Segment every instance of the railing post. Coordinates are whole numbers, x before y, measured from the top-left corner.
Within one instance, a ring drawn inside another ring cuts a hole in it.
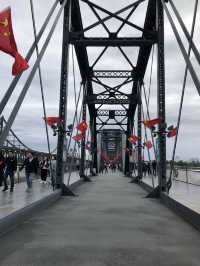
[[[164,17],[163,6],[161,0],[157,0],[157,21],[158,43],[158,53],[157,57],[158,63],[157,61],[158,67],[157,66],[158,83],[158,87],[157,85],[158,90],[157,94],[158,108],[158,116],[160,119],[161,117],[163,122],[158,126],[159,131],[158,138],[158,180],[159,184],[160,192],[165,191],[163,192],[167,191],[166,172],[166,137],[165,132],[166,128],[165,117],[165,63],[164,40]]]
[[[63,119],[63,124],[59,126],[58,138],[57,147],[57,155],[56,176],[56,186],[57,188],[61,188],[63,184],[64,176],[64,164],[63,160],[64,150],[64,140],[66,136],[65,132],[66,130],[67,108],[68,85],[68,74],[69,52],[69,37],[71,13],[71,0],[68,0],[68,1],[64,9],[63,30],[63,34],[62,55],[61,70],[60,91],[59,112],[59,117]]]

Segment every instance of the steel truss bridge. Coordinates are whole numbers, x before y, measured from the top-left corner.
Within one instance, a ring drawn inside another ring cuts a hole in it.
[[[36,30],[33,4],[31,0],[33,24],[35,39],[26,56],[28,62],[36,50],[37,58],[31,69],[30,73],[27,79],[7,121],[3,118],[4,110],[20,79],[21,75],[14,78],[0,103],[0,113],[2,117],[0,143],[1,149],[14,149],[23,153],[28,150],[33,151],[20,140],[11,129],[35,75],[39,70],[40,83],[43,100],[44,116],[46,116],[41,69],[40,64],[54,33],[59,20],[63,14],[63,34],[60,91],[59,110],[59,117],[63,119],[64,124],[58,127],[56,181],[56,187],[64,189],[63,178],[63,155],[65,148],[68,92],[69,74],[69,68],[70,46],[75,52],[81,77],[82,109],[79,119],[86,121],[88,116],[90,129],[92,162],[91,169],[99,170],[98,149],[98,136],[101,135],[101,147],[110,150],[109,141],[111,137],[106,130],[114,128],[121,131],[121,135],[125,136],[125,146],[121,144],[120,149],[132,149],[131,145],[128,140],[129,136],[133,134],[133,129],[137,127],[138,142],[137,147],[137,154],[138,174],[136,179],[142,179],[142,135],[143,105],[142,93],[146,71],[155,47],[157,48],[157,111],[158,117],[162,117],[163,121],[158,127],[157,137],[158,141],[157,157],[158,161],[158,174],[159,184],[155,191],[159,196],[161,192],[167,192],[170,187],[166,172],[166,118],[165,102],[166,98],[165,83],[165,74],[164,11],[171,26],[186,64],[186,78],[189,71],[198,92],[200,93],[200,85],[199,78],[190,60],[191,51],[200,64],[200,54],[193,40],[194,29],[189,33],[175,5],[173,0],[137,0],[115,12],[112,12],[90,0],[61,0],[54,3],[42,26],[38,32]],[[104,62],[104,56],[108,49],[117,50],[129,66],[122,70],[120,65],[110,66],[106,69],[98,69],[97,65]],[[80,176],[87,180],[85,173],[86,149],[86,136],[81,140],[81,155]],[[144,3],[148,6],[144,11],[143,26],[139,26],[129,20]],[[85,27],[84,18],[84,9],[81,8],[83,4],[89,7],[97,21]],[[59,9],[52,25],[41,49],[38,48],[38,44],[59,4]],[[184,34],[189,45],[189,51],[187,51],[182,41],[177,27],[172,16],[172,10]],[[124,156],[124,171],[125,175],[130,175],[130,154],[126,152]],[[90,62],[90,48],[102,48],[94,62]],[[114,32],[109,29],[107,22],[111,22],[116,19],[121,24]],[[135,64],[130,56],[126,51],[128,47],[138,52]],[[122,37],[121,32],[125,26],[129,26],[129,31],[126,31],[127,36]],[[99,25],[102,29],[102,36],[97,37],[97,33]],[[48,140],[48,129],[46,124],[47,140]],[[127,16],[121,16],[125,11]],[[80,101],[80,92],[77,100]],[[92,34],[87,35],[92,29]],[[75,116],[77,120],[77,109]],[[127,90],[127,86],[132,89]]]

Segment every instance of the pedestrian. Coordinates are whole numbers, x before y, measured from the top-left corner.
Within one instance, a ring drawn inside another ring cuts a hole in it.
[[[3,153],[0,152],[0,188],[2,186],[4,177],[5,163],[5,159]]]
[[[154,160],[152,163],[153,175],[156,176],[157,168],[157,162]]]
[[[151,175],[151,163],[149,161],[147,164],[147,169],[148,175]]]
[[[106,175],[108,172],[108,167],[106,163],[104,165],[104,169]]]
[[[34,158],[32,153],[30,152],[29,152],[20,169],[20,171],[22,171],[24,167],[25,169],[25,173],[27,185],[27,192],[31,191],[32,185],[32,181],[36,174],[37,174],[38,166],[38,162],[37,158]]]
[[[46,184],[47,182],[47,178],[49,166],[49,162],[47,157],[46,157],[40,162],[41,178],[41,183]]]
[[[142,164],[142,168],[143,176],[146,177],[147,167],[145,162],[143,160]]]
[[[17,160],[12,152],[9,152],[8,156],[5,160],[6,169],[5,170],[4,177],[3,181],[4,179],[4,189],[2,191],[4,192],[8,190],[8,186],[7,181],[8,175],[10,178],[10,192],[13,192],[14,186],[14,178],[15,172],[17,169]]]

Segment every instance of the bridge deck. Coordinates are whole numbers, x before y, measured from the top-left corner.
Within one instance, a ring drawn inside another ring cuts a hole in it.
[[[145,199],[146,192],[136,185],[128,183],[129,179],[116,175],[98,176],[92,183],[86,183],[79,187],[77,191],[80,197],[68,198],[63,198],[49,208],[35,216],[12,232],[0,238],[0,244],[1,248],[0,257],[0,266],[17,265],[26,265],[49,266],[54,265],[62,266],[66,265],[71,266],[114,266],[118,265],[123,266],[144,265],[175,266],[199,266],[200,256],[199,250],[200,242],[200,233],[186,223],[164,206],[157,200],[149,199]]]
[[[13,215],[16,212],[24,208],[28,207],[32,204],[52,194],[53,192],[52,188],[50,184],[39,184],[40,179],[35,179],[33,182],[33,187],[31,191],[29,192],[26,191],[26,186],[27,188],[26,182],[20,182],[19,184],[15,184],[14,191],[13,193],[10,193],[10,191],[2,192],[1,191],[3,187],[0,188],[0,221],[5,218],[9,215]],[[71,184],[75,182],[79,179],[79,176],[77,172],[73,172],[71,176],[70,183]],[[68,177],[68,173],[66,173],[64,177],[65,178],[64,180],[67,185]],[[25,179],[25,177],[21,179]]]
[[[177,201],[191,209],[200,214],[200,188],[199,179],[197,183],[198,185],[189,184],[182,182],[174,180],[173,179],[172,187],[170,191],[169,196]],[[148,184],[148,185],[152,186],[152,178],[150,177],[145,177],[144,179],[143,177],[143,182]],[[157,176],[154,180],[155,185],[159,184],[158,183],[158,181]]]

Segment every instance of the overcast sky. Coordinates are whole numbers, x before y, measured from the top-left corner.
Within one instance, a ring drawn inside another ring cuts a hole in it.
[[[25,143],[35,149],[46,150],[45,132],[42,118],[43,114],[38,77],[37,73],[20,110],[13,127],[14,131]],[[174,36],[169,24],[166,18],[165,29],[166,57],[166,103],[167,123],[176,125],[185,65]],[[200,158],[200,99],[192,82],[189,75],[184,103],[181,128],[177,150],[177,154],[183,159],[196,158]],[[47,112],[48,116],[58,115],[58,106],[60,75],[62,32],[62,18],[61,18],[45,55],[41,64],[46,100]],[[9,5],[12,9],[12,14],[13,26],[16,40],[19,50],[24,57],[33,42],[33,33],[29,0],[1,0],[0,7],[0,11]],[[104,61],[96,66],[97,69],[125,69],[130,68],[120,54],[117,48],[108,50],[104,57]],[[0,53],[0,75],[1,99],[12,80],[11,72],[13,60],[10,56]],[[193,14],[195,0],[174,0],[186,24],[190,31]],[[37,28],[39,30],[47,14],[55,0],[34,0]],[[5,117],[7,118],[35,60],[35,54],[30,61],[30,69],[24,73],[17,87],[4,112]],[[91,0],[112,11],[115,11],[134,1],[129,0]],[[150,104],[150,109],[151,117],[156,117],[156,49],[155,51],[153,72],[152,89]],[[73,84],[71,54],[70,50],[70,68],[68,118],[68,124],[71,122],[74,110]],[[143,26],[146,9],[146,3],[142,3],[130,20],[138,25]],[[84,27],[97,20],[85,4],[81,4]],[[199,6],[194,40],[200,51],[200,8]],[[119,36],[140,36],[140,32],[134,30],[130,27],[126,25]],[[88,49],[90,64],[95,60],[102,48],[96,48],[94,49]],[[104,31],[100,26],[94,30],[88,31],[88,36],[106,36]],[[137,57],[137,48],[128,48],[123,50],[125,50],[135,64]],[[106,24],[112,32],[120,25],[116,19],[110,22]],[[167,141],[168,146],[167,153],[169,158],[171,157],[173,138]],[[80,83],[80,76],[76,63],[76,77],[77,91]],[[192,60],[195,68],[200,75],[200,69],[194,59],[192,53]],[[56,144],[56,138],[51,135],[51,147],[54,148]],[[146,87],[148,87],[149,79],[149,66],[145,78]],[[47,34],[53,21],[53,19],[45,32]],[[40,43],[40,48],[43,43],[44,37]],[[128,13],[126,12],[121,16],[125,17]],[[105,13],[99,13],[103,18]],[[125,90],[129,90],[128,86]]]

